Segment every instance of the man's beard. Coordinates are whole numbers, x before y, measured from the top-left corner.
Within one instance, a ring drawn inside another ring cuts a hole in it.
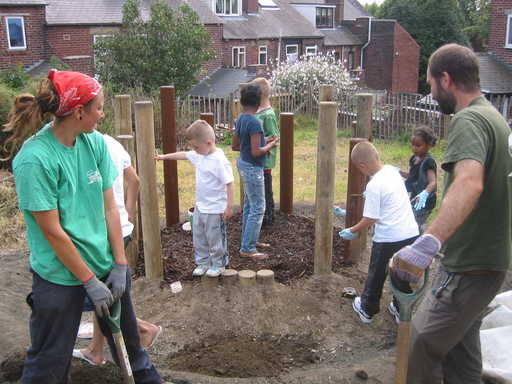
[[[449,115],[455,113],[457,102],[455,98],[452,93],[447,92],[441,85],[439,81],[437,84],[437,89],[438,93],[434,99],[438,102],[440,110],[444,114]]]

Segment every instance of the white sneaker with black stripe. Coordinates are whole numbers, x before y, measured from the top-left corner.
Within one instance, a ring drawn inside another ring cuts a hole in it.
[[[400,323],[399,312],[397,308],[395,306],[393,302],[394,301],[391,301],[388,306],[388,311],[394,319],[397,324],[399,324]]]
[[[360,320],[364,323],[370,323],[373,321],[372,316],[368,315],[361,307],[361,300],[359,296],[357,296],[354,300],[352,304],[354,310],[359,316]]]

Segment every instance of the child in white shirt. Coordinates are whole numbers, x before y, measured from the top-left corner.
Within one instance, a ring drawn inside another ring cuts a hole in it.
[[[216,147],[213,128],[204,120],[198,120],[186,129],[186,137],[193,150],[186,152],[179,152],[154,156],[158,160],[188,160],[195,166],[196,186],[196,202],[193,219],[193,236],[194,252],[196,267],[193,272],[194,276],[208,275],[212,277],[221,276],[229,262],[225,220],[232,216],[234,185],[234,179],[231,165],[221,149]]]
[[[387,274],[388,263],[393,254],[403,247],[412,243],[418,236],[419,232],[404,183],[400,175],[394,167],[382,164],[377,150],[370,142],[362,142],[353,147],[351,159],[362,173],[371,178],[366,187],[363,217],[357,224],[340,232],[340,236],[346,240],[351,240],[358,237],[360,231],[375,223],[375,227],[368,275],[362,295],[354,300],[353,307],[363,323],[371,323],[373,315],[379,312],[379,304],[383,287]],[[399,307],[397,302],[394,298],[387,308],[398,322]],[[402,292],[411,292],[410,287],[407,282],[394,280],[393,282]]]

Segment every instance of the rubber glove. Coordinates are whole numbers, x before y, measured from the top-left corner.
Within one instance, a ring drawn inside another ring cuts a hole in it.
[[[128,270],[128,264],[117,264],[116,262],[108,277],[105,283],[108,287],[111,287],[112,294],[114,298],[114,301],[116,301],[122,297],[125,291],[126,287],[127,276]]]
[[[431,264],[434,257],[439,251],[441,248],[441,242],[434,236],[430,234],[419,236],[414,243],[403,248],[394,254],[389,263],[390,271],[398,278],[412,283],[416,283],[425,271]]]
[[[346,210],[341,208],[337,206],[334,206],[333,209],[334,215],[336,215],[344,217],[346,216]]]
[[[84,282],[84,287],[90,299],[94,303],[97,315],[101,318],[110,316],[109,307],[114,303],[114,299],[111,292],[105,283],[101,282],[97,277],[94,277],[85,283]]]
[[[424,190],[421,192],[416,196],[415,196],[413,200],[417,201],[416,202],[414,206],[415,211],[416,210],[420,210],[424,208],[426,204],[427,199],[430,193],[425,190]]]
[[[350,227],[339,232],[339,235],[342,239],[347,240],[352,240],[357,238],[360,236],[356,233],[352,233],[350,229]]]

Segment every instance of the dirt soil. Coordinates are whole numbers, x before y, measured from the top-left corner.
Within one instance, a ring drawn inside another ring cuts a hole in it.
[[[133,295],[138,317],[162,326],[164,331],[149,352],[153,362],[166,381],[178,384],[260,384],[393,383],[396,325],[384,309],[390,298],[387,285],[383,294],[382,309],[371,324],[362,324],[353,312],[351,300],[341,297],[342,288],[352,286],[360,292],[366,275],[357,268],[343,263],[340,244],[336,243],[333,264],[336,273],[322,278],[308,277],[312,274],[313,224],[311,220],[299,217],[287,218],[280,216],[273,231],[263,231],[263,240],[272,243],[271,258],[263,262],[241,261],[237,255],[239,243],[239,217],[229,222],[232,260],[231,268],[274,268],[278,281],[272,288],[260,286],[246,287],[227,285],[220,278],[218,284],[191,278],[192,264],[192,246],[190,234],[180,233],[178,227],[165,230],[162,237],[165,250],[166,283],[138,278],[133,285]],[[26,349],[29,343],[28,332],[29,309],[24,300],[30,289],[31,277],[27,267],[28,257],[21,252],[1,252],[0,257],[0,359],[0,383],[18,383]],[[119,371],[111,362],[102,367],[93,367],[75,360],[72,366],[73,384],[122,383]],[[183,282],[183,292],[172,294],[167,282],[179,280]],[[85,347],[84,341],[77,341],[77,346]]]

